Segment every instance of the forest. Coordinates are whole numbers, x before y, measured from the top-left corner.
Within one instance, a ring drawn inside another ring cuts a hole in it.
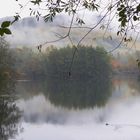
[[[16,74],[16,78],[19,79],[35,80],[52,78],[67,79],[90,79],[88,78],[100,79],[109,77],[111,72],[110,57],[111,56],[107,55],[104,49],[98,47],[94,48],[90,46],[80,46],[78,49],[77,47],[78,51],[72,60],[73,53],[74,51],[74,47],[69,46],[62,48],[59,49],[55,47],[51,46],[46,51],[41,53],[33,51],[33,50],[28,48],[16,49],[11,49],[11,54],[14,59],[13,62],[14,60],[13,70],[14,70]]]
[[[86,46],[82,45],[78,47],[76,52],[74,55],[75,46],[71,46],[67,45],[66,47],[60,48],[53,46],[47,47],[44,51],[40,52],[36,49],[36,50],[28,47],[16,48],[10,48],[8,43],[3,39],[1,37],[0,44],[0,75],[1,79],[6,78],[18,80],[26,80],[59,79],[66,80],[70,79],[77,80],[94,79],[95,81],[98,79],[102,80],[110,78],[114,74],[132,74],[139,75],[139,69],[136,60],[135,55],[140,56],[139,50],[132,54],[122,54],[118,53],[114,56],[110,54],[108,54],[104,48],[98,47]]]
[[[91,46],[82,46],[82,45],[78,47],[74,57],[73,57],[75,46],[67,46],[62,48],[58,48],[53,46],[48,47],[44,52],[39,52],[32,49],[26,47],[20,48],[9,48],[9,44],[5,40],[1,39],[0,46],[1,61],[0,72],[1,86],[4,80],[7,86],[11,87],[9,84],[13,83],[12,87],[16,86],[15,85],[16,81],[26,80],[33,81],[38,81],[43,86],[43,90],[47,99],[48,97],[53,104],[63,106],[70,108],[74,107],[77,108],[84,108],[90,106],[101,106],[105,104],[111,92],[111,80],[112,71],[111,60],[111,56],[106,53],[105,49],[98,47],[94,48]],[[65,97],[71,96],[71,99]],[[11,95],[11,93],[7,92],[8,95]],[[80,104],[81,100],[85,101]],[[1,91],[0,94],[4,94]],[[13,90],[10,91],[14,92]]]

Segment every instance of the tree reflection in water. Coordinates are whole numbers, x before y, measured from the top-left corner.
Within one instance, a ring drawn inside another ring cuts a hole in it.
[[[15,83],[11,80],[7,80],[1,79],[0,82],[0,140],[7,140],[11,138],[14,138],[18,133],[20,124],[19,124],[21,116],[21,112],[18,107],[17,107],[15,103],[16,99],[14,90],[15,86]]]
[[[57,106],[61,106],[62,107],[79,109],[88,108],[98,106],[98,107],[103,106],[105,105],[107,101],[111,94],[111,83],[110,79],[99,80],[95,79],[91,80],[61,80],[47,79],[47,80],[44,86],[44,93],[47,98],[51,101],[51,103]]]

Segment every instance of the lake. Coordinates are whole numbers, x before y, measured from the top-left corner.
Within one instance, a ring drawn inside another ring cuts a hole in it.
[[[42,82],[20,81],[10,87],[14,87],[15,94],[10,94],[10,97],[6,96],[8,94],[1,94],[1,108],[1,119],[0,124],[1,132],[0,136],[2,140],[69,140],[140,140],[140,83],[136,79],[130,78],[117,78],[117,77],[110,81],[112,82],[107,82],[102,85],[99,83],[94,83],[95,81],[57,81]],[[10,86],[9,85],[0,90],[1,93],[5,93]]]

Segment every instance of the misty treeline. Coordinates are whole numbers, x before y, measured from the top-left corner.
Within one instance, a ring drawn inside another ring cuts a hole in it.
[[[0,79],[4,80],[8,79],[12,79],[15,75],[13,74],[15,74],[14,69],[15,62],[12,52],[9,48],[9,44],[2,38],[0,38]]]
[[[75,54],[74,59],[73,57],[75,49],[74,47],[69,46],[62,48],[57,48],[52,46],[45,49],[47,50],[41,53],[37,52],[35,52],[28,48],[16,49],[12,49],[12,53],[15,59],[15,65],[14,67],[17,74],[17,77],[22,78],[35,80],[40,79],[49,78],[70,79],[87,79],[95,77],[93,78],[95,79],[99,78],[101,79],[109,77],[111,70],[110,59],[109,55],[107,55],[104,49],[98,47],[96,48],[91,47],[87,46],[80,46],[80,47],[76,49],[78,50]]]
[[[82,46],[82,45],[78,47],[76,52],[74,55],[75,47],[73,46],[69,46],[61,48],[58,48],[53,46],[47,47],[45,51],[41,52],[41,53],[34,49],[29,48],[25,47],[19,48],[9,48],[8,44],[5,40],[1,38],[0,43],[0,78],[5,77],[10,78],[14,77],[16,79],[21,79],[36,80],[49,78],[70,79],[85,79],[94,78],[95,80],[100,79],[100,80],[107,79],[109,78],[112,73],[112,68],[116,70],[129,69],[135,69],[136,68],[136,64],[134,64],[134,60],[136,62],[135,58],[133,56],[136,54],[132,55],[128,55],[127,58],[126,57],[118,53],[116,57],[112,56],[106,52],[104,48],[102,48],[98,47],[94,48],[91,46]],[[127,66],[125,63],[126,58],[127,60],[128,58]],[[139,55],[140,53],[139,51],[136,51],[137,55]]]

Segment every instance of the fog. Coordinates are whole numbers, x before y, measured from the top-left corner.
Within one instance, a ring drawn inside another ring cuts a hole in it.
[[[71,109],[70,111],[66,109],[54,106],[41,95],[34,97],[32,101],[31,100],[25,101],[19,101],[19,106],[22,108],[24,105],[25,115],[25,120],[23,124],[24,130],[20,135],[20,139],[29,140],[33,139],[36,140],[40,139],[45,140],[45,139],[58,140],[66,140],[64,139],[73,140],[79,139],[84,140],[89,140],[93,139],[100,140],[127,140],[136,140],[140,139],[140,112],[138,112],[140,105],[140,96],[135,96],[130,98],[126,98],[122,103],[119,98],[115,103],[111,98],[105,107],[99,108],[89,109],[77,110]],[[35,116],[39,115],[39,120],[36,120],[36,122],[29,123],[29,116],[31,117]],[[106,125],[107,122],[110,125]]]
[[[117,86],[110,97],[105,106],[99,107],[95,106],[95,107],[80,109],[76,109],[74,108],[70,109],[61,106],[57,106],[46,97],[43,92],[39,92],[38,95],[34,95],[33,97],[25,99],[23,97],[18,100],[17,104],[19,108],[23,111],[22,122],[23,131],[15,138],[18,140],[83,140],[140,140],[140,114],[139,110],[140,106],[140,100],[139,91],[136,90],[130,87],[126,84],[120,86]],[[63,14],[54,19],[54,23],[44,23],[43,18],[38,22],[33,18],[26,18],[21,20],[17,23],[11,27],[12,31],[12,35],[5,37],[10,43],[11,47],[21,47],[25,46],[35,48],[39,45],[47,41],[52,41],[58,39],[58,36],[67,34],[68,28],[63,28],[59,25],[69,26],[71,18],[66,18]],[[114,33],[107,32],[107,38],[103,38],[104,33],[105,32],[98,28],[95,30],[81,43],[85,45],[103,46],[109,51],[116,47],[119,43],[119,39],[110,39],[111,35],[115,37]],[[72,29],[71,33],[71,37],[74,44],[77,44],[81,38],[89,29]],[[100,20],[101,16],[93,15],[89,13],[86,22],[86,26],[92,26]],[[69,39],[65,39],[55,43],[46,45],[53,45],[61,47],[65,46],[71,43]],[[124,52],[129,52],[130,50],[123,45],[118,48]],[[138,42],[135,47],[139,46]],[[73,26],[77,26],[76,22]],[[124,61],[124,58],[121,59]]]
[[[26,133],[24,133],[24,137],[21,136],[22,139],[29,140],[33,139],[36,140],[40,139],[45,140],[45,139],[56,140],[66,140],[64,139],[73,140],[79,139],[84,140],[94,140],[92,139],[101,140],[122,140],[137,140],[140,138],[139,129],[135,128],[127,127],[117,130],[112,129],[114,128],[103,126],[105,125],[97,125],[95,124],[83,126],[62,126],[58,125],[58,126],[49,125],[51,124],[44,125],[41,127],[38,125],[33,125],[33,126],[26,124],[24,124],[27,129]]]
[[[29,140],[34,139],[32,140],[37,140],[39,139],[44,140],[48,139],[53,140],[75,140],[79,139],[84,140],[94,140],[92,139],[101,140],[140,140],[140,114],[139,110],[140,106],[140,99],[139,92],[136,85],[135,80],[124,81],[120,82],[120,84],[116,84],[111,96],[110,96],[108,101],[105,106],[81,109],[66,109],[68,108],[53,105],[44,95],[41,91],[40,93],[31,97],[28,92],[29,97],[27,98],[22,97],[17,103],[20,109],[24,111],[24,114],[22,119],[22,123],[23,131],[17,138],[18,139]]]
[[[61,26],[68,27],[70,26],[71,18],[64,14],[61,14],[55,17],[53,22],[47,22],[46,24],[42,18],[38,21],[33,17],[29,17],[21,19],[17,22],[13,24],[11,28],[12,32],[12,35],[6,36],[6,38],[12,47],[19,47],[26,46],[34,48],[35,47],[46,42],[52,41],[57,39],[61,36],[62,36],[66,35],[69,29],[67,28],[59,27]],[[96,46],[97,44],[101,45],[104,44],[103,37],[105,31],[101,29],[100,28],[101,25],[95,29],[92,33],[87,36],[85,40],[83,40],[82,44]],[[97,14],[97,13],[88,12],[87,14],[86,12],[86,17],[84,17],[85,25],[82,26],[84,27],[92,27],[97,24],[100,19],[102,18],[102,16]],[[74,44],[77,44],[82,37],[89,31],[89,29],[81,28],[73,28],[70,35]],[[54,43],[50,43],[47,45],[45,46],[52,45],[62,47],[72,43],[70,41],[67,37],[66,39],[62,40],[59,41]],[[107,46],[111,47],[115,44],[113,41],[109,43],[106,41]],[[73,24],[74,27],[79,27],[75,21]],[[8,18],[4,18],[7,20],[13,20],[12,16]],[[83,14],[84,13],[80,13],[79,16],[82,16]],[[106,33],[106,34],[108,37],[110,33]],[[2,22],[5,19],[1,19]],[[102,24],[104,24],[105,20],[104,20]],[[101,40],[98,41],[98,38],[99,39]],[[99,43],[99,42],[103,42],[103,43]],[[110,26],[109,30],[111,28]]]
[[[60,38],[60,36],[63,36],[67,34],[69,28],[63,28],[65,27],[69,27],[70,21],[71,21],[71,17],[67,17],[66,15],[58,15],[60,16],[56,16],[56,17],[52,23],[48,22],[46,24],[42,18],[38,21],[33,17],[24,18],[19,20],[17,23],[13,24],[11,28],[13,34],[5,37],[6,39],[9,43],[12,48],[18,47],[16,48],[26,47],[24,46],[29,47],[37,50],[37,46],[46,42],[48,42],[56,40]],[[81,43],[81,44],[90,46],[91,45],[95,47],[98,46],[103,47],[108,51],[110,51],[117,47],[120,43],[120,39],[116,36],[116,30],[114,33],[115,26],[114,28],[115,23],[111,24],[107,31],[100,28],[100,26],[104,24],[106,22],[104,19],[103,23],[90,33]],[[46,50],[46,47],[53,45],[59,47],[64,47],[68,45],[73,45],[73,44],[77,45],[79,41],[89,30],[90,29],[82,28],[72,28],[71,31],[70,35],[72,40],[72,42],[67,38],[61,40],[57,42],[49,43],[44,45],[43,50]],[[92,27],[97,24],[97,23],[102,17],[96,14],[87,13],[87,18],[85,18],[85,22],[86,24],[82,26],[85,27]],[[126,45],[130,46],[128,47],[126,46],[122,43],[115,53],[119,51],[128,53],[133,51],[135,51],[135,49],[139,49],[139,42],[135,42],[135,43],[135,47],[131,47],[134,45],[133,41]],[[77,27],[79,26],[75,23],[74,23],[73,27]],[[5,20],[13,19],[10,17]],[[0,21],[2,21],[5,19],[1,19]]]

